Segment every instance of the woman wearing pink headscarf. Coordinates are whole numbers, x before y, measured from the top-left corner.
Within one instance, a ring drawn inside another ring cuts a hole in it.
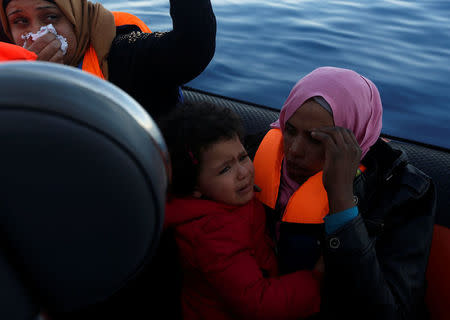
[[[376,86],[368,79],[351,70],[322,66],[303,78],[295,85],[281,110],[279,117],[261,143],[255,157],[255,183],[262,189],[257,197],[265,204],[272,222],[272,232],[276,241],[281,270],[287,273],[300,269],[311,269],[323,256],[325,269],[325,280],[322,295],[321,319],[424,319],[425,274],[433,229],[435,201],[434,187],[429,177],[408,163],[405,154],[379,138],[382,125],[382,103]]]

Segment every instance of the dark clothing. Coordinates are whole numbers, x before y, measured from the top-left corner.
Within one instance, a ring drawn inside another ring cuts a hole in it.
[[[179,87],[198,76],[204,70],[211,60],[215,51],[216,21],[211,5],[210,0],[170,0],[171,7],[170,12],[173,22],[173,30],[168,32],[156,32],[149,34],[140,32],[138,26],[122,26],[117,28],[117,34],[112,44],[108,58],[109,72],[109,81],[118,86],[138,101],[153,117],[157,118],[174,107],[178,101]]]
[[[320,318],[325,319],[426,319],[424,299],[425,293],[425,275],[433,230],[435,207],[435,192],[433,183],[424,173],[407,163],[406,155],[380,139],[371,149],[362,162],[367,167],[366,171],[354,180],[354,193],[358,199],[358,207],[360,214],[354,219],[333,233],[327,235],[318,225],[302,225],[282,222],[280,226],[278,246],[281,268],[286,272],[312,266],[322,250],[325,262],[325,275]],[[303,256],[302,252],[307,252],[308,256]],[[299,252],[303,259],[298,258]]]

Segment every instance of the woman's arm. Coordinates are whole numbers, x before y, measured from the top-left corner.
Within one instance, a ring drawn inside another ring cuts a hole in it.
[[[366,319],[420,319],[420,307],[423,306],[425,275],[432,235],[434,220],[435,194],[433,184],[428,181],[422,181],[422,186],[415,191],[411,184],[400,189],[394,187],[380,191],[383,195],[379,197],[378,203],[373,203],[370,210],[379,211],[388,210],[382,215],[387,217],[384,231],[378,236],[369,235],[366,225],[360,215],[333,233],[327,235],[324,247],[324,255],[326,268],[325,289],[323,296],[323,312],[344,317],[358,317]],[[382,199],[392,199],[384,204]],[[410,170],[411,166],[406,166],[404,170]],[[415,176],[418,180],[427,178]],[[391,193],[390,197],[385,195]]]
[[[215,51],[216,21],[211,5],[210,0],[170,0],[170,12],[173,22],[173,30],[168,32],[156,32],[149,34],[139,32],[134,29],[118,28],[118,33],[112,44],[108,59],[109,67],[109,80],[125,90],[147,108],[162,108],[167,102],[165,98],[166,94],[172,94],[177,87],[193,79],[203,71],[212,59]]]
[[[361,201],[369,201],[363,206],[368,210],[326,236],[324,246],[324,255],[326,270],[322,312],[329,313],[335,317],[374,319],[414,319],[419,316],[419,307],[423,305],[426,266],[430,249],[434,222],[435,200],[435,192],[430,178],[411,165],[397,166],[394,174],[385,181],[381,176],[364,182],[372,188],[370,201],[362,197]],[[360,159],[356,140],[350,131],[336,127],[334,128],[321,128],[313,131],[312,136],[323,143],[325,148],[325,159],[323,181],[328,194],[330,214],[343,210],[351,206],[350,200],[353,196],[353,182]],[[370,225],[374,217],[379,224],[378,234],[369,234],[366,224]]]

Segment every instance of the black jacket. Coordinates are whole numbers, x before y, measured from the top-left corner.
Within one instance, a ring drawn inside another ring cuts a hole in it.
[[[424,305],[425,285],[425,274],[431,243],[433,229],[435,208],[435,192],[433,183],[428,176],[408,163],[404,152],[394,148],[380,139],[371,149],[362,162],[368,169],[354,180],[354,193],[358,199],[359,216],[330,235],[325,234],[321,226],[298,225],[283,222],[280,227],[280,236],[278,244],[281,266],[287,272],[301,268],[311,268],[319,255],[323,254],[325,262],[325,277],[322,295],[321,319],[426,319],[426,310]],[[307,246],[308,241],[314,241],[315,246]],[[303,254],[306,246],[308,257]]]
[[[216,20],[209,0],[170,0],[170,12],[173,23],[173,30],[166,32],[154,32],[149,34],[140,32],[138,27],[129,25],[118,27],[116,36],[113,42],[108,56],[109,80],[135,98],[155,119],[171,110],[178,102],[179,87],[198,76],[210,62],[215,52]]]

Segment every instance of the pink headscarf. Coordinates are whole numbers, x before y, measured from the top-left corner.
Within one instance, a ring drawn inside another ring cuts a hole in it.
[[[368,79],[351,70],[332,67],[322,67],[316,69],[298,81],[291,91],[280,112],[279,120],[271,124],[271,128],[281,128],[283,133],[285,124],[296,111],[309,99],[316,96],[320,96],[326,100],[331,108],[335,125],[349,129],[353,132],[362,150],[361,160],[380,136],[382,124],[382,104],[378,90],[374,84]],[[284,162],[283,164],[279,196],[280,203],[284,207],[292,194],[300,185],[288,177]]]

